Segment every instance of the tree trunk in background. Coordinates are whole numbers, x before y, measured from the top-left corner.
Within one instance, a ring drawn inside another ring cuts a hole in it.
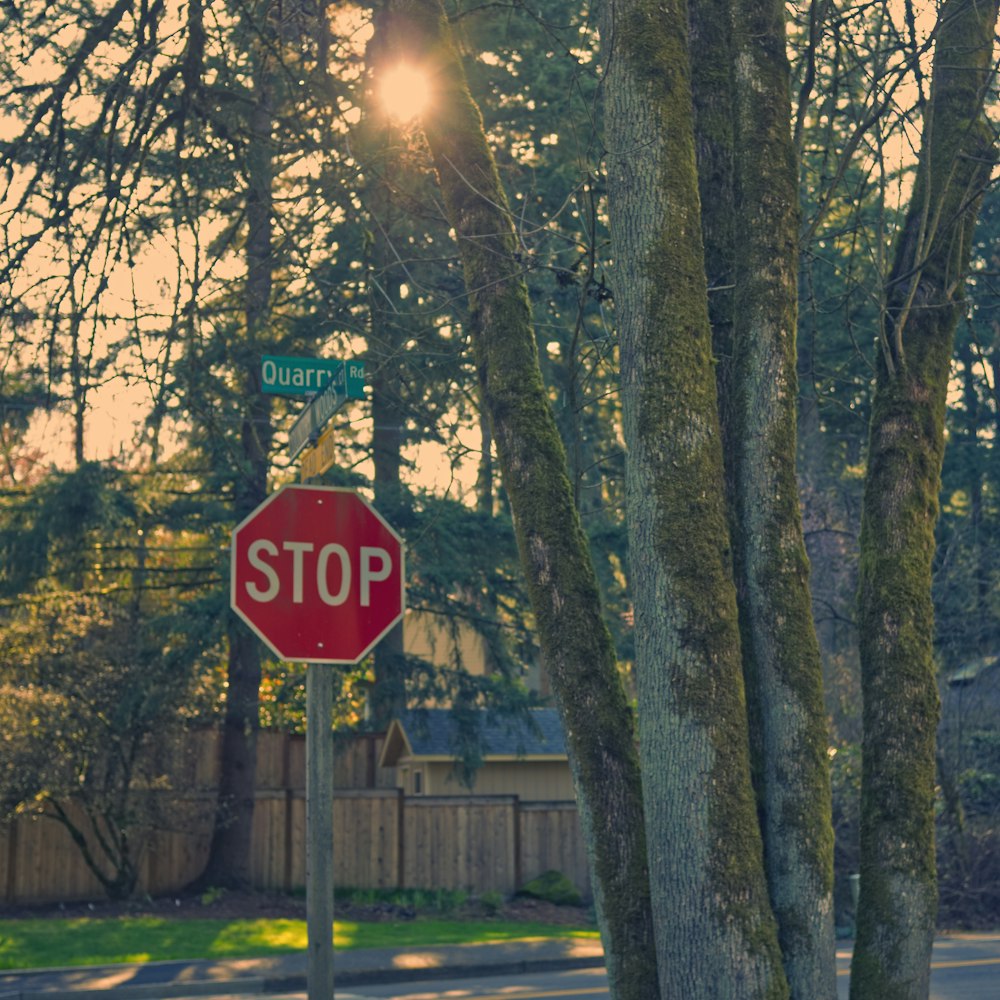
[[[788,995],[764,873],[763,852],[750,776],[748,732],[736,597],[731,574],[722,451],[708,307],[695,156],[686,4],[671,3],[654,8],[629,0],[612,0],[605,6],[602,38],[605,51],[609,205],[621,350],[622,399],[628,455],[627,492],[631,579],[636,618],[636,662],[642,773],[661,995],[673,998],[776,998]]]
[[[887,323],[872,414],[862,522],[859,601],[864,722],[859,913],[851,982],[852,1000],[923,1000],[929,994],[929,967],[937,903],[934,837],[935,740],[939,709],[934,660],[931,574],[944,442],[944,418],[955,327],[962,308],[962,288],[970,257],[971,236],[995,154],[995,137],[982,111],[989,84],[997,0],[946,0],[940,11],[930,99],[924,122],[922,148],[911,206],[897,244],[887,295]]]
[[[833,840],[827,728],[820,653],[814,624],[796,473],[797,323],[799,207],[798,168],[792,137],[783,2],[779,0],[735,0],[733,41],[734,165],[733,326],[727,458],[732,468],[734,565],[739,601],[752,756],[769,890],[791,994],[798,1000],[835,1000],[837,994],[833,913]]]
[[[492,451],[493,447],[492,436],[488,418],[484,413],[480,413],[479,423],[481,440],[481,456],[479,460],[475,494],[477,501],[477,511],[492,517],[494,510],[494,476]]]
[[[368,353],[372,391],[374,498],[376,508],[396,530],[401,532],[403,508],[403,487],[401,477],[402,417],[398,404],[400,375],[397,351],[391,349],[391,319],[373,305]],[[383,730],[406,709],[406,666],[403,622],[399,621],[374,649],[374,682],[369,695],[370,722],[375,729]],[[374,244],[384,243],[376,235]],[[377,361],[374,357],[376,351],[381,355]]]
[[[962,366],[962,395],[966,422],[962,429],[955,432],[959,439],[956,443],[969,457],[965,461],[965,487],[969,496],[969,527],[972,537],[974,572],[971,612],[972,619],[977,623],[984,623],[990,621],[990,564],[995,556],[989,549],[982,530],[984,522],[984,484],[983,451],[979,448],[978,433],[981,417],[978,389],[981,378],[975,371],[976,359],[973,344],[969,338],[963,338],[959,346],[958,359]],[[983,633],[982,625],[978,624],[977,650],[979,655],[989,655],[992,645]]]
[[[469,320],[484,407],[489,417],[503,481],[508,494],[542,650],[566,732],[583,830],[588,847],[612,996],[619,1000],[657,1000],[657,987],[638,765],[631,714],[618,673],[613,644],[602,617],[596,577],[574,504],[566,459],[541,376],[526,287],[521,275],[515,231],[477,106],[473,103],[440,0],[398,0],[391,6],[394,49],[426,67],[431,75],[435,103],[424,124],[449,217],[457,237],[470,304]]]
[[[249,115],[246,274],[244,297],[246,340],[240,345],[235,367],[246,377],[246,409],[241,430],[242,455],[234,492],[234,521],[238,524],[266,498],[272,433],[270,397],[261,392],[260,369],[262,355],[268,348],[272,279],[272,225],[273,135],[270,57],[258,41],[254,83],[255,103]],[[256,750],[259,727],[259,692],[261,680],[261,643],[233,612],[229,612],[228,633],[227,687],[220,758],[220,772],[216,817],[206,867],[194,884],[201,887],[247,887],[250,883],[250,847],[256,787]],[[269,4],[262,15],[262,24],[267,24]]]
[[[375,99],[369,99],[365,136],[365,172],[368,179],[364,201],[369,214],[371,244],[368,271],[368,298],[370,322],[367,354],[372,395],[373,438],[372,442],[374,502],[377,509],[398,531],[402,525],[404,491],[401,474],[402,459],[403,415],[400,402],[401,362],[408,333],[402,326],[399,313],[400,279],[393,266],[398,262],[391,247],[397,210],[393,203],[391,173],[394,168],[391,129]],[[380,642],[374,651],[374,683],[369,696],[370,723],[381,731],[406,709],[406,668],[403,628],[401,621]],[[369,74],[376,77],[385,54],[377,14],[375,31],[366,53]]]

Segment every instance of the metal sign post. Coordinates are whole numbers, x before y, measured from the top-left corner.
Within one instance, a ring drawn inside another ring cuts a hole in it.
[[[334,910],[333,826],[332,818],[333,796],[334,747],[331,722],[333,699],[333,665],[313,663],[307,669],[306,803],[307,842],[306,846],[307,964],[307,1000],[334,1000],[334,961],[333,932]]]

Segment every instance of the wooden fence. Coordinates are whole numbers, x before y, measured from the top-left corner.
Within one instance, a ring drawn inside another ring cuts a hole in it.
[[[475,893],[494,891],[508,895],[534,877],[551,868],[563,872],[589,898],[590,882],[575,802],[521,802],[516,796],[406,797],[399,788],[369,787],[386,779],[372,768],[377,743],[362,739],[338,758],[335,782],[369,786],[337,789],[334,796],[333,829],[336,885],[361,889],[460,889]],[[302,888],[305,883],[305,829],[304,748],[298,739],[268,734],[262,744],[252,839],[251,878],[258,888],[286,891]],[[6,905],[101,898],[102,890],[64,828],[52,819],[22,817],[0,827],[0,902]],[[137,848],[140,861],[139,891],[155,896],[177,891],[201,872],[209,846],[215,775],[211,753],[199,756],[183,787],[192,790],[175,800],[161,827],[147,835]]]

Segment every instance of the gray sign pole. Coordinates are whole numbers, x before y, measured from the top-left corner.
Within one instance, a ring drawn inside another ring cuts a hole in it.
[[[334,696],[334,667],[329,664],[310,663],[307,667],[306,700],[306,891],[307,913],[307,1000],[334,1000],[334,954],[333,937],[334,903],[333,790],[334,778],[334,743],[332,725],[332,711]]]
[[[334,669],[331,664],[310,663],[307,668],[306,808],[307,837],[306,861],[307,944],[308,950],[307,973],[308,1000],[334,1000],[334,963],[333,932],[334,905],[333,838],[333,798],[334,746],[332,724]]]

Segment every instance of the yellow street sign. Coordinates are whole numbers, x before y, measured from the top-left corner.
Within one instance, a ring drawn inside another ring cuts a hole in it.
[[[300,476],[302,482],[306,482],[312,478],[319,476],[333,465],[336,459],[335,435],[333,427],[329,427],[318,438],[315,445],[304,452],[301,459]]]

